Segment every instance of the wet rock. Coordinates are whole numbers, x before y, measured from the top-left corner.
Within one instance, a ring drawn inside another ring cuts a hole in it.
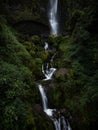
[[[69,111],[64,108],[61,109],[57,110],[54,110],[53,113],[53,117],[54,119],[58,119],[62,116],[63,116],[68,120],[72,120],[72,117]]]
[[[54,75],[57,77],[62,76],[66,74],[67,74],[68,70],[65,68],[60,68],[60,69],[56,71]]]
[[[43,35],[46,34],[48,35],[49,33],[49,26],[41,22],[36,21],[38,20],[35,21],[31,19],[30,20],[28,19],[26,20],[22,20],[18,22],[17,21],[14,25],[13,23],[14,28],[23,34],[35,35],[39,35],[39,37],[42,33]]]

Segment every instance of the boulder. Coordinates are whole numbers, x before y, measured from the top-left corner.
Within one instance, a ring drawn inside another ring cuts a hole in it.
[[[57,77],[61,76],[65,76],[63,75],[67,74],[68,70],[65,68],[61,68],[57,70],[54,75]]]

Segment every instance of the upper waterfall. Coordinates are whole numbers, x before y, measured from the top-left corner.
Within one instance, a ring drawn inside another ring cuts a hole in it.
[[[58,4],[58,0],[49,0],[50,2],[49,16],[49,21],[51,29],[51,34],[56,35],[58,34],[58,24],[57,11]]]

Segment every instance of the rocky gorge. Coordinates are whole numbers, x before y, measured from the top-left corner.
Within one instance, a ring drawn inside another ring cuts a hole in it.
[[[72,130],[98,130],[98,88],[98,48],[98,24],[98,2],[95,0],[86,1],[88,0],[58,0],[58,9],[56,18],[59,24],[59,31],[54,33],[51,29],[51,22],[49,22],[50,1],[44,0],[1,0],[0,7],[0,130],[56,130],[53,122],[47,114],[43,110],[41,95],[36,83],[42,84],[44,90],[47,96],[49,108],[54,109],[55,107],[57,111],[53,113],[54,118],[59,119],[59,115],[63,115],[62,121],[65,118],[70,124]],[[48,72],[51,67],[57,68],[53,74],[51,80],[44,81],[45,77],[44,73],[42,73],[42,64],[44,63],[45,70],[48,68]],[[69,130],[69,127],[63,127],[64,121],[61,125],[61,130]],[[46,52],[45,49],[45,43],[48,43],[48,49],[46,45]],[[49,66],[47,67],[47,62],[49,62]],[[51,19],[55,17],[51,17]]]

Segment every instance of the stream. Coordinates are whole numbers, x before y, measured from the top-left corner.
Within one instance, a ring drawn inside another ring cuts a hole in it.
[[[70,124],[69,124],[68,120],[64,119],[66,118],[59,113],[61,112],[56,111],[58,110],[54,108],[55,109],[50,109],[48,106],[48,101],[47,96],[44,89],[44,85],[43,87],[42,84],[38,83],[38,88],[40,92],[43,106],[43,110],[49,117],[53,122],[55,127],[55,130],[71,130]],[[56,70],[57,69],[53,67],[49,67],[49,64],[51,62],[51,58],[48,64],[47,62],[46,67],[43,63],[42,66],[42,72],[44,75],[45,79],[42,80],[45,82],[49,81],[47,80],[52,80],[53,75]],[[56,113],[58,113],[59,115],[58,119],[53,115]],[[46,49],[48,51],[48,47],[47,49],[44,47],[46,52]],[[47,47],[49,46],[47,42]],[[51,57],[52,59],[53,62],[53,57]],[[46,42],[45,45],[46,47]]]
[[[55,126],[55,130],[71,130],[70,124],[69,123],[67,119],[65,119],[65,118],[56,108],[50,109],[48,106],[48,101],[47,96],[44,89],[45,86],[42,86],[42,84],[38,83],[38,85],[37,85],[40,92],[43,106],[43,110],[53,122],[54,126]],[[58,0],[49,0],[49,6],[50,4],[49,9],[48,15],[49,17],[49,22],[51,31],[51,35],[57,36],[58,32],[58,26],[59,26],[57,14],[58,10],[57,12],[58,8]],[[54,67],[50,65],[51,61],[52,63],[55,57],[55,55],[53,55],[48,61],[47,63],[43,63],[42,66],[42,72],[45,78],[45,79],[42,80],[45,82],[49,81],[47,80],[52,80],[53,75],[56,70],[56,68],[54,68]],[[45,41],[44,50],[45,52],[49,53],[49,44],[46,42]],[[56,112],[57,114],[58,112],[58,117],[56,117],[54,116]]]

